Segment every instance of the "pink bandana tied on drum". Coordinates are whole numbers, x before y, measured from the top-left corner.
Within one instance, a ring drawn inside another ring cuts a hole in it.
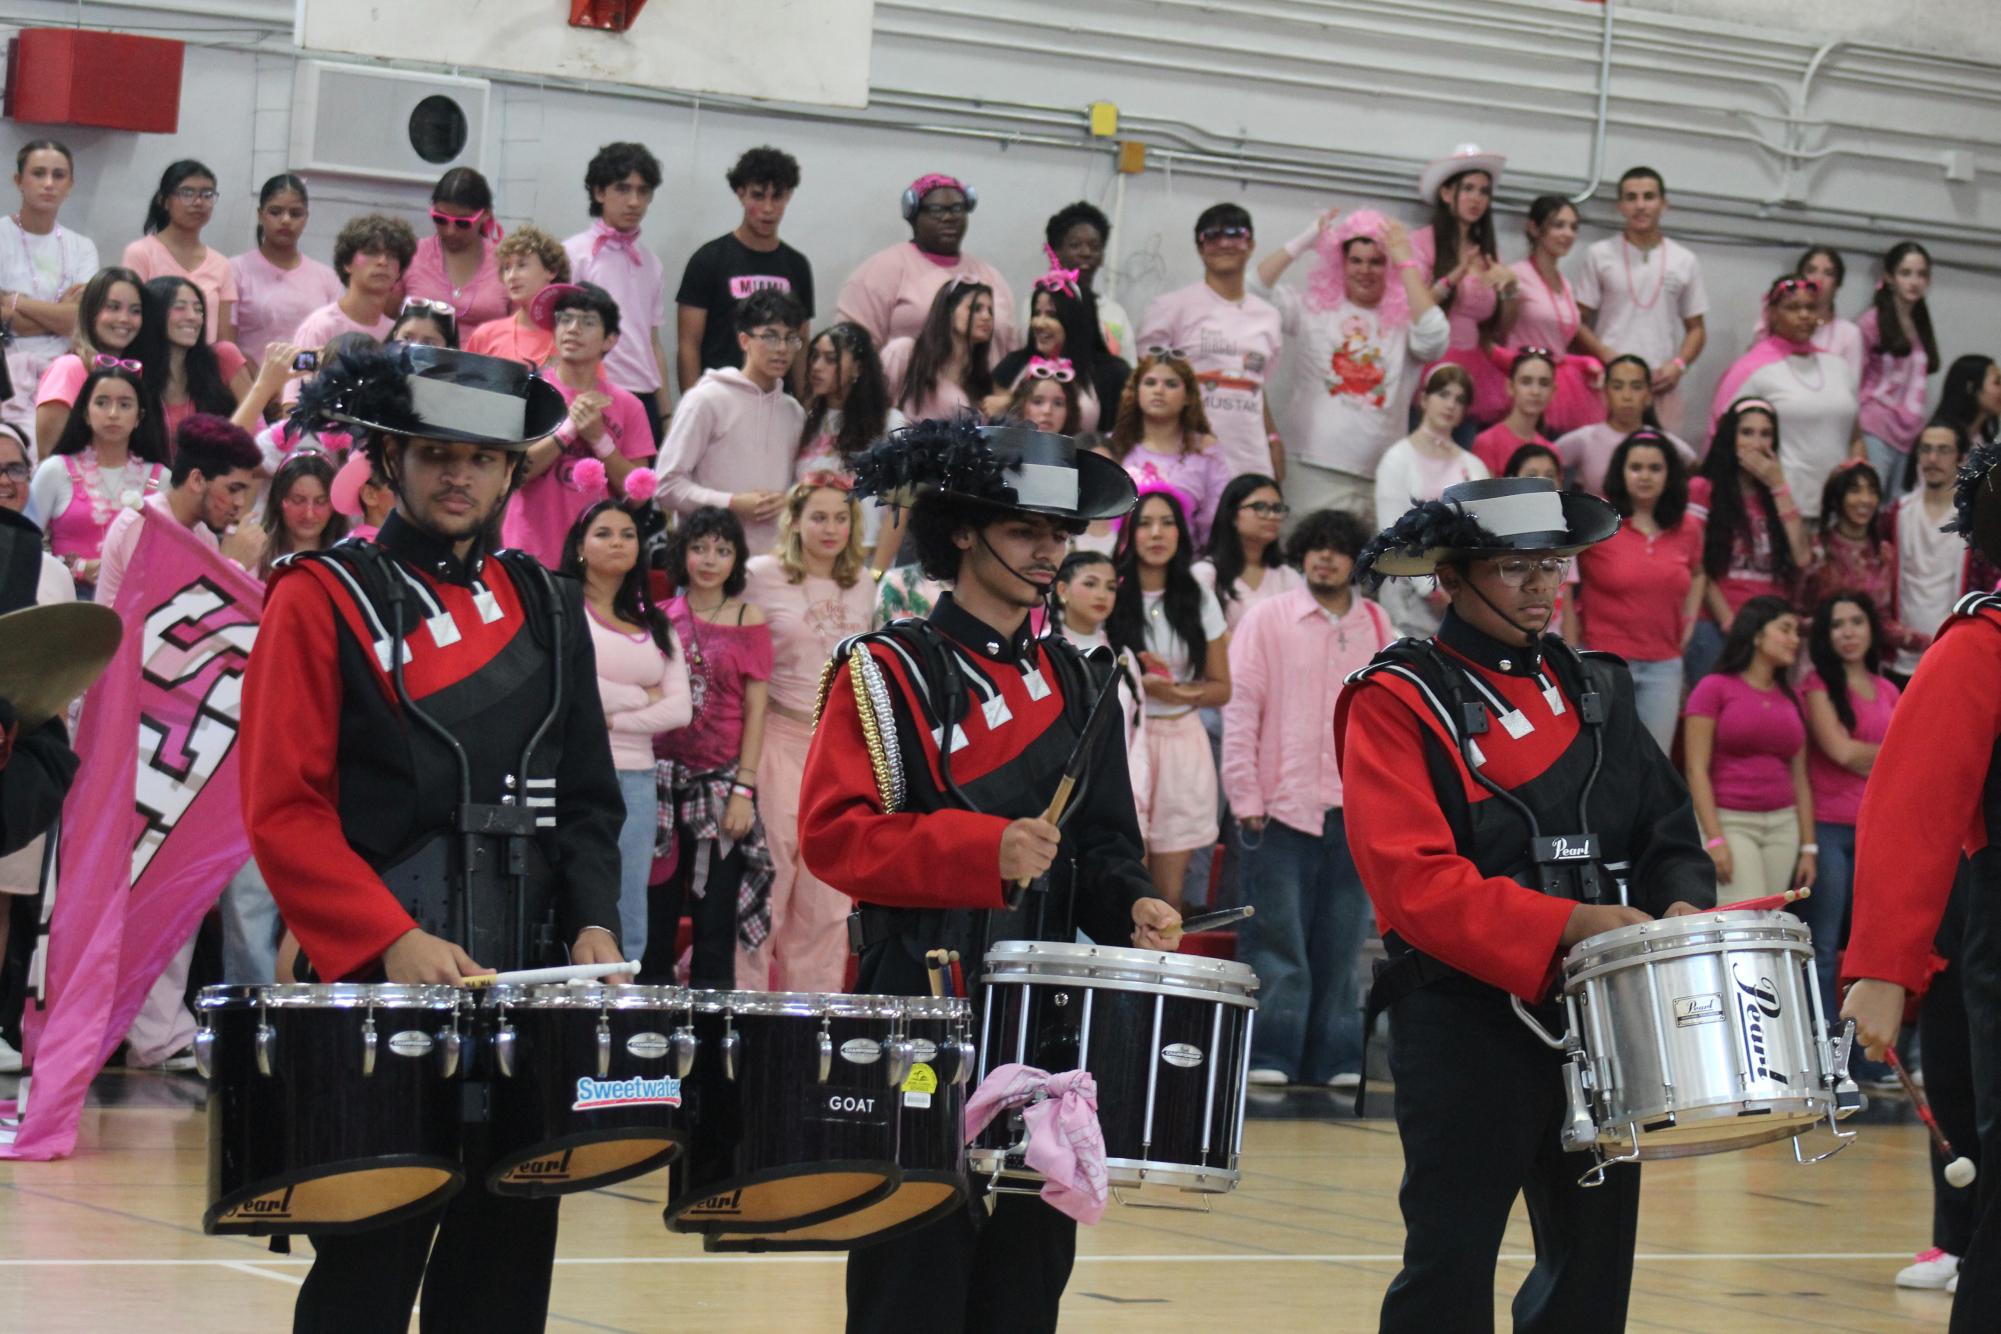
[[[1081,1070],[1053,1074],[1022,1064],[1006,1064],[992,1070],[967,1102],[964,1134],[970,1142],[994,1117],[1004,1111],[1022,1108],[1025,1131],[1025,1161],[1046,1179],[1039,1196],[1052,1207],[1085,1225],[1101,1220],[1109,1198],[1105,1145],[1097,1111],[1097,1089],[1091,1073]]]

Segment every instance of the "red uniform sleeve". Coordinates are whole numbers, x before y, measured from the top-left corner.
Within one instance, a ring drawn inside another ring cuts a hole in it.
[[[809,869],[826,883],[856,899],[885,906],[960,909],[997,909],[1005,906],[998,859],[1001,833],[1010,822],[1003,817],[953,809],[922,813],[884,811],[850,680],[850,667],[839,667],[811,743],[804,771],[799,820],[800,849]]]
[[[339,717],[343,692],[336,609],[316,573],[309,569],[284,573],[272,583],[246,672],[242,708],[242,802],[254,855],[286,922],[320,976],[331,981],[358,973],[415,924],[366,861],[352,850],[343,834],[338,806]]]
[[[1953,883],[1961,850],[1974,851],[1987,843],[1980,805],[2001,730],[2001,626],[1983,616],[1954,621],[1923,656],[1909,687],[1899,699],[1867,784],[1858,821],[1852,929],[1841,972],[1844,978],[1872,978],[1897,983],[1913,994],[1923,992],[1934,970],[1932,945]]]
[[[1560,940],[1575,904],[1525,887],[1508,878],[1484,876],[1460,851],[1432,784],[1423,752],[1425,723],[1386,684],[1366,683],[1349,688],[1341,750],[1342,780],[1351,851],[1384,930],[1394,930],[1411,946],[1462,972],[1529,1000],[1540,1000],[1547,990]]]

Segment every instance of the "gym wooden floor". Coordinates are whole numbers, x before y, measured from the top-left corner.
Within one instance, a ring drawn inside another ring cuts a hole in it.
[[[1380,1296],[1396,1269],[1402,1236],[1394,1199],[1402,1162],[1391,1123],[1348,1118],[1331,1095],[1300,1091],[1263,1096],[1247,1135],[1244,1183],[1209,1215],[1113,1206],[1100,1226],[1080,1231],[1080,1257],[1064,1303],[1064,1331],[1373,1331]],[[1796,1166],[1789,1144],[1647,1168],[1630,1329],[1708,1334],[1805,1329],[1863,1332],[1944,1329],[1950,1298],[1894,1289],[1891,1275],[1929,1240],[1930,1197],[1924,1133],[1900,1098],[1872,1095],[1856,1145],[1828,1164]],[[0,1329],[47,1334],[133,1329],[228,1334],[285,1330],[309,1255],[273,1256],[258,1240],[204,1237],[205,1124],[199,1079],[112,1071],[97,1080],[77,1156],[57,1163],[0,1165]],[[664,1173],[565,1201],[550,1330],[819,1332],[842,1328],[842,1272],[840,1256],[706,1257],[695,1239],[667,1233],[660,1222]],[[1531,1257],[1529,1227],[1518,1209],[1496,1278],[1498,1328]],[[1467,1108],[1465,1133],[1480,1134],[1478,1107]]]

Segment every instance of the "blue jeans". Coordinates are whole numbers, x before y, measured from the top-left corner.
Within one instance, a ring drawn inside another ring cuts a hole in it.
[[[1788,909],[1806,923],[1812,934],[1816,967],[1823,1009],[1832,1027],[1839,1005],[1835,974],[1843,923],[1852,892],[1856,839],[1856,825],[1816,822],[1817,868],[1811,896]]]
[[[1342,809],[1328,810],[1318,836],[1268,820],[1261,840],[1243,830],[1243,883],[1246,899],[1258,911],[1239,931],[1240,958],[1257,972],[1259,984],[1251,1067],[1282,1071],[1294,1082],[1325,1083],[1334,1075],[1361,1071],[1362,1039],[1358,979],[1360,954],[1368,921],[1368,900],[1350,854]]]
[[[1876,436],[1864,432],[1863,438],[1869,462],[1879,475],[1885,506],[1899,497],[1908,489],[1905,484],[1911,457],[1909,450],[1900,450]]]
[[[275,979],[276,953],[284,928],[278,908],[254,859],[245,863],[227,884],[218,904],[223,937],[223,982],[230,984],[271,984]]]
[[[1697,621],[1683,655],[1683,664],[1686,681],[1691,687],[1710,672],[1719,657],[1724,640],[1724,634],[1718,625],[1705,617]]]
[[[627,815],[619,833],[620,871],[619,913],[624,959],[642,959],[647,941],[648,883],[652,862],[658,813],[658,798],[654,768],[616,772]]]
[[[1665,753],[1670,753],[1681,707],[1684,663],[1679,657],[1665,660],[1628,662],[1628,667],[1634,684],[1636,709],[1643,724]]]

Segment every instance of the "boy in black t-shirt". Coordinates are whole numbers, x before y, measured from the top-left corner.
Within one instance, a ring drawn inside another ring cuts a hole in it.
[[[799,165],[791,155],[767,145],[746,150],[725,178],[743,206],[742,220],[734,230],[701,246],[689,259],[676,298],[678,309],[677,375],[680,391],[688,392],[707,370],[737,367],[742,358],[735,334],[734,314],[737,304],[758,290],[775,290],[793,296],[807,316],[797,332],[806,338],[814,308],[812,268],[805,255],[778,239],[779,226],[800,179]],[[799,357],[794,378],[806,360]]]

